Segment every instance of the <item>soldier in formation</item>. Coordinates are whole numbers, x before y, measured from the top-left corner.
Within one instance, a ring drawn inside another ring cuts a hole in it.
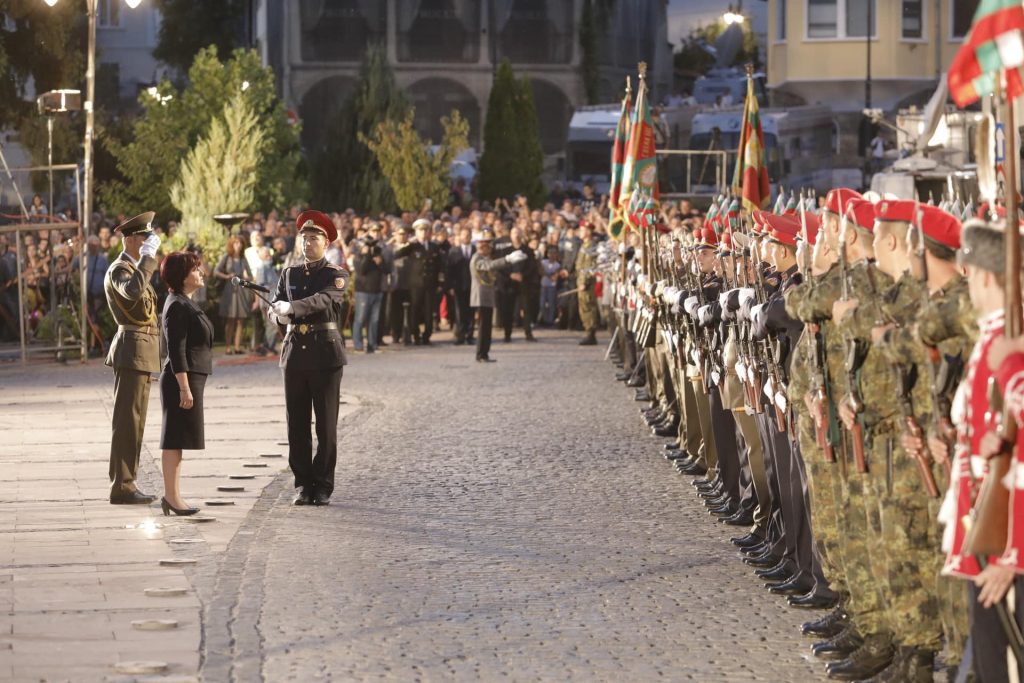
[[[616,378],[636,388],[642,416],[655,436],[669,438],[664,454],[680,473],[691,476],[699,497],[721,523],[747,529],[731,538],[746,565],[792,608],[821,611],[802,626],[814,654],[834,681],[925,682],[944,666],[953,680],[963,662],[978,681],[1018,680],[1024,606],[1020,583],[1024,529],[1024,496],[1013,495],[1024,482],[1016,472],[1016,432],[1005,425],[1024,424],[1024,341],[1003,336],[1003,229],[1000,218],[969,220],[958,208],[863,196],[851,189],[830,190],[819,212],[810,196],[765,211],[741,212],[737,200],[720,199],[697,229],[654,229],[626,233],[606,276],[615,289],[613,352],[623,369]],[[996,477],[1011,494],[1002,508],[982,503],[985,479]],[[994,409],[987,387],[998,387],[1003,407]]]

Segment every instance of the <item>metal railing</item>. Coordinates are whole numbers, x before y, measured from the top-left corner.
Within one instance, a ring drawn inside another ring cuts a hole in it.
[[[730,152],[722,150],[657,150],[659,184],[662,198],[689,198],[712,197],[722,191],[728,184],[728,168]]]

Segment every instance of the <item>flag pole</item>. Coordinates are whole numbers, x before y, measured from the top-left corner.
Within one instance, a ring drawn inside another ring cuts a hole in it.
[[[1005,158],[1004,162],[1006,219],[1005,228],[1005,336],[1015,338],[1021,335],[1021,285],[1020,278],[1021,260],[1020,256],[1019,207],[1018,195],[1019,187],[1019,142],[1015,116],[1014,98],[1004,88],[1003,116],[1005,131]]]

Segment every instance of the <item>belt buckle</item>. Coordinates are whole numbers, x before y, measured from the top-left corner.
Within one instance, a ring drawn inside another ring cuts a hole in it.
[[[304,335],[310,331],[311,325],[305,323],[298,325],[298,329],[299,333]]]

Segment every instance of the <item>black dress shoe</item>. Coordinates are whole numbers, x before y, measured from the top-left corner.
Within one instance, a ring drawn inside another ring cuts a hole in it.
[[[734,526],[748,526],[752,525],[754,520],[752,512],[741,509],[735,514],[728,518],[721,520],[723,523]]]
[[[651,397],[649,393],[645,390],[638,390],[634,396],[634,400],[638,402],[647,402],[651,401]]]
[[[637,388],[643,387],[647,383],[639,379],[641,378],[633,378],[626,382],[628,387]]]
[[[760,543],[756,545],[741,548],[741,553],[749,557],[756,557],[762,555],[769,550],[770,550],[771,546],[764,538]]]
[[[678,440],[674,442],[669,444],[665,444],[663,448],[667,451],[673,451],[680,450],[680,444]]]
[[[678,450],[668,450],[664,452],[663,457],[667,460],[671,461],[674,463],[686,463],[690,461],[690,455],[684,451]]]
[[[793,572],[787,562],[783,562],[771,568],[762,570],[757,570],[754,574],[758,577],[769,581],[783,583],[788,581],[793,578]]]
[[[853,626],[850,625],[832,639],[813,644],[811,649],[814,656],[826,661],[842,661],[860,647],[863,643],[863,639]]]
[[[843,631],[849,625],[849,615],[842,608],[837,608],[818,620],[807,622],[802,625],[801,630],[802,634],[825,638],[830,638],[834,637]]]
[[[117,505],[147,505],[155,501],[155,497],[143,493],[137,490],[126,492],[120,492],[116,494],[112,493],[110,496],[110,503]]]
[[[809,580],[798,580],[794,579],[789,581],[770,587],[769,592],[776,595],[796,596],[803,595],[809,592],[813,589],[813,582]]]
[[[312,499],[312,504],[316,506],[326,506],[330,504],[330,494],[321,491],[317,491],[314,495]]]
[[[757,568],[766,568],[773,567],[778,563],[781,558],[770,554],[765,556],[749,557],[744,557],[743,562],[749,566]]]
[[[620,381],[625,382],[631,377],[631,373],[623,372],[619,372],[621,373],[616,373],[615,377],[616,381]]]
[[[803,595],[789,597],[787,601],[790,607],[805,609],[833,609],[838,603],[838,598],[833,596],[826,596],[810,592]]]
[[[199,512],[199,508],[190,507],[181,509],[173,507],[166,499],[165,497],[162,497],[160,502],[162,511],[164,516],[169,516],[172,512],[177,516],[190,516]]]
[[[297,495],[293,500],[293,505],[298,506],[314,505],[313,494],[305,489],[300,488]]]
[[[488,363],[493,363],[497,361],[488,357],[481,357],[476,359],[477,362]]]
[[[733,506],[727,505],[715,506],[709,506],[708,509],[709,514],[723,518],[732,516],[736,513],[736,509]]]
[[[665,427],[652,428],[652,435],[658,437],[673,437],[677,435],[678,431],[678,426],[667,426]]]
[[[707,473],[707,468],[701,463],[697,461],[685,467],[681,466],[676,467],[683,474],[693,476],[701,476]]]
[[[763,539],[755,533],[751,532],[743,536],[730,538],[730,542],[738,547],[743,548],[751,547],[763,543]]]

